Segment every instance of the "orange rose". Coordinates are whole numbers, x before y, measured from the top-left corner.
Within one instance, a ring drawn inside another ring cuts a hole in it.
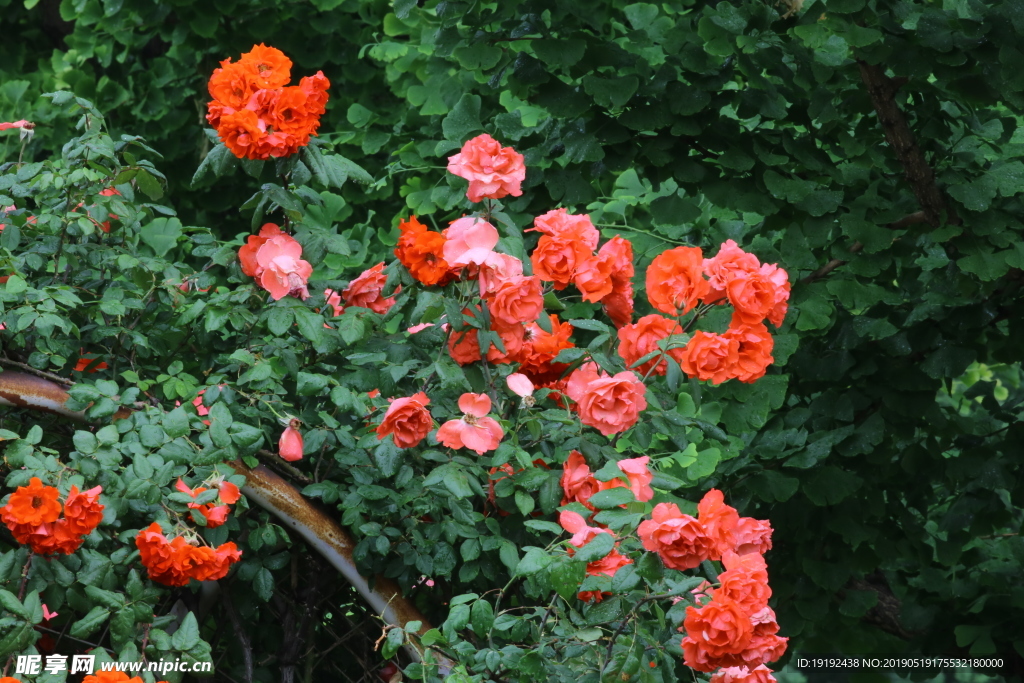
[[[536,321],[543,311],[543,295],[540,280],[536,277],[519,276],[511,278],[500,285],[490,299],[488,306],[494,326],[509,326],[519,323],[527,323]]]
[[[736,378],[745,383],[751,383],[764,376],[766,369],[774,360],[772,353],[774,341],[766,326],[760,323],[753,326],[741,323],[737,326],[731,327],[723,336],[728,339],[735,339],[739,344],[737,352],[737,360],[734,370]],[[734,323],[739,322],[734,316]]]
[[[735,318],[739,321],[752,325],[761,324],[775,305],[777,285],[766,275],[759,271],[732,278],[729,282],[726,289],[728,299],[735,309]]]
[[[644,376],[657,364],[653,374],[664,375],[667,369],[667,361],[656,357],[635,368],[634,365],[638,360],[648,354],[660,350],[658,343],[672,335],[682,335],[682,328],[674,321],[656,313],[640,318],[637,323],[620,327],[618,331],[618,338],[620,342],[618,349],[619,354],[626,362],[627,366]],[[675,348],[667,351],[668,355],[681,364],[685,354],[683,348]]]
[[[589,502],[590,497],[600,489],[600,483],[593,476],[583,456],[579,451],[573,450],[564,463],[561,484],[564,493],[561,505],[566,505],[571,502],[577,502],[582,504],[590,510],[595,510]]]
[[[710,489],[698,504],[698,519],[705,529],[706,534],[715,542],[709,558],[718,561],[725,552],[732,551],[735,546],[734,528],[740,519],[736,509],[724,503],[724,495],[719,489]]]
[[[402,234],[394,251],[395,255],[414,278],[423,284],[443,286],[453,279],[456,271],[452,269],[444,258],[443,251],[446,239],[441,233],[428,230],[426,226],[419,222],[413,215],[406,221],[400,222],[399,227]]]
[[[681,363],[682,370],[690,377],[696,377],[703,381],[711,381],[716,385],[735,377],[735,368],[738,361],[739,342],[735,339],[698,330],[684,348],[685,354]]]
[[[635,274],[633,263],[632,244],[620,236],[615,236],[601,247],[599,255],[607,258],[612,262],[613,266],[611,277],[612,285],[612,292],[601,299],[605,312],[617,327],[621,327],[631,322],[633,314],[633,292],[632,279]]]
[[[692,606],[687,608],[684,626],[687,634],[682,643],[685,664],[698,671],[709,672],[722,667],[741,665],[745,662],[740,655],[750,644],[753,633],[753,627],[750,618],[738,603],[728,600],[713,600],[699,609]]]
[[[703,272],[708,276],[711,292],[708,298],[708,303],[717,302],[725,298],[725,291],[728,284],[735,277],[755,272],[759,269],[761,265],[756,256],[742,250],[734,241],[730,239],[723,243],[715,257],[703,260]]]
[[[378,440],[383,439],[386,435],[391,434],[395,445],[399,448],[411,448],[416,446],[427,436],[433,425],[433,421],[429,412],[426,407],[431,401],[424,392],[418,392],[411,397],[399,398],[392,401],[381,423],[376,430]]]
[[[592,250],[581,241],[572,241],[558,237],[543,235],[538,242],[537,246],[531,255],[531,261],[535,275],[544,281],[553,282],[556,290],[562,290],[574,280],[578,266],[592,256]]]
[[[396,303],[394,298],[384,298],[382,293],[387,281],[387,276],[383,274],[384,263],[382,262],[366,270],[350,282],[348,287],[342,291],[341,295],[347,305],[352,306],[367,308],[381,314],[386,313]],[[400,291],[400,287],[396,289],[396,294]]]
[[[613,292],[614,286],[612,275],[615,265],[612,259],[607,255],[599,254],[585,259],[578,267],[575,274],[574,283],[583,295],[583,301],[598,302]]]
[[[663,313],[674,316],[687,313],[709,294],[710,288],[708,281],[703,278],[703,256],[699,247],[678,247],[662,253],[653,260],[646,273],[647,296],[652,306]]]
[[[645,549],[658,553],[667,568],[680,570],[693,569],[710,557],[714,543],[698,520],[689,515],[683,514],[675,503],[659,503],[653,508],[651,520],[642,521],[636,529]]]
[[[755,553],[740,555],[727,550],[722,558],[727,569],[718,576],[719,586],[713,593],[713,600],[720,601],[724,599],[734,601],[742,607],[747,614],[753,614],[768,606],[768,601],[772,593],[768,583],[768,577],[766,563],[762,555]]]

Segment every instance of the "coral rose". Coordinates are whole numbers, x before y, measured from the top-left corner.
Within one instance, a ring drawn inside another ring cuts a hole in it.
[[[532,397],[535,388],[533,383],[526,375],[519,373],[513,373],[506,378],[507,385],[511,391],[522,398]]]
[[[577,411],[583,424],[596,428],[605,436],[625,431],[633,426],[638,420],[639,412],[645,409],[647,405],[645,396],[646,388],[633,372],[625,371],[612,376],[599,377],[588,382],[579,390],[583,378],[578,378],[574,386],[570,377],[571,392],[570,397],[577,402]]]
[[[535,322],[543,312],[544,306],[542,287],[540,280],[536,277],[517,276],[503,282],[496,290],[488,302],[489,311],[494,325],[499,326],[510,326],[516,323]]]
[[[258,249],[256,256],[258,266],[262,269],[258,280],[260,285],[269,292],[274,300],[279,300],[289,295],[297,296],[303,299],[308,298],[307,282],[312,273],[312,265],[301,259],[302,249],[298,242],[288,236],[271,238]]]
[[[664,252],[656,257],[647,269],[646,278],[646,286],[648,299],[654,308],[666,314],[674,316],[687,313],[710,293],[710,285],[703,277],[703,257],[700,247],[678,247]]]
[[[492,418],[486,417],[491,407],[491,398],[485,394],[464,393],[459,400],[459,408],[464,414],[463,418],[450,420],[441,426],[435,435],[438,442],[452,449],[466,448],[476,451],[479,455],[497,448],[504,434],[502,427]]]
[[[612,291],[601,299],[605,312],[617,327],[621,327],[631,322],[634,310],[632,277],[634,277],[633,255],[631,242],[619,236],[615,236],[603,245],[599,251],[599,256],[609,259],[613,265],[611,277]]]
[[[599,254],[594,256],[587,258],[577,267],[574,278],[574,283],[581,293],[584,301],[597,303],[614,291],[614,283],[612,276],[615,264],[609,256]]]
[[[499,240],[498,230],[490,223],[474,216],[465,216],[454,221],[442,233],[446,240],[443,246],[443,257],[450,266],[467,266],[471,264],[481,265],[487,262]]]
[[[733,370],[734,377],[745,383],[751,383],[764,376],[767,368],[774,360],[772,353],[774,341],[766,326],[761,323],[750,325],[740,322],[738,326],[730,327],[723,336],[727,339],[738,341],[737,357]]]
[[[590,252],[597,248],[600,235],[587,214],[570,215],[565,208],[559,208],[548,212],[534,219],[534,228],[528,229],[527,232],[536,231],[551,237],[571,242],[579,242]]]
[[[419,392],[410,397],[394,399],[387,410],[381,423],[375,430],[379,441],[389,434],[393,436],[394,444],[399,448],[411,448],[416,446],[426,437],[433,425],[433,421],[429,412],[426,407],[431,401],[424,392]]]
[[[495,292],[504,283],[523,275],[523,264],[518,258],[508,255],[495,252],[491,254],[479,268],[479,284],[480,296],[484,297]]]
[[[627,366],[644,376],[654,367],[654,375],[665,375],[667,368],[667,361],[663,358],[656,357],[636,367],[635,363],[648,354],[660,350],[659,342],[673,335],[682,335],[683,331],[677,322],[656,313],[641,318],[634,324],[625,325],[619,328],[617,334],[619,341],[618,353],[626,362]],[[673,348],[665,352],[681,364],[685,353],[683,348]]]
[[[385,298],[382,293],[387,281],[387,276],[383,273],[384,263],[382,262],[366,270],[350,282],[348,286],[341,294],[342,298],[348,306],[367,308],[379,314],[386,314],[395,303],[395,298]],[[396,294],[401,291],[399,286],[396,290]]]
[[[84,536],[89,534],[101,523],[105,507],[98,501],[103,489],[100,485],[85,491],[80,492],[76,485],[72,486],[64,504],[64,516],[68,523],[68,527],[72,533]]]
[[[749,617],[740,605],[732,601],[715,599],[698,609],[692,606],[687,607],[684,627],[687,635],[682,642],[685,664],[698,671],[709,672],[718,668],[743,664],[744,660],[739,656],[750,644],[753,634],[753,626]]]
[[[651,519],[641,522],[637,530],[645,549],[658,553],[667,568],[682,570],[695,568],[710,557],[715,542],[706,533],[705,529],[694,517],[682,513],[674,503],[660,503],[653,508]]]
[[[735,542],[735,552],[741,555],[749,553],[756,553],[763,554],[772,548],[771,538],[773,530],[768,521],[741,516],[734,530]]]
[[[756,256],[741,249],[736,242],[730,239],[723,243],[715,257],[703,260],[703,273],[707,275],[711,291],[707,298],[708,303],[717,302],[725,298],[727,285],[735,277],[752,273],[758,271],[761,265]]]
[[[243,274],[257,279],[262,272],[256,257],[259,248],[272,238],[277,237],[291,238],[280,230],[278,225],[271,223],[266,223],[261,228],[259,235],[249,235],[246,244],[239,249],[239,258]]]
[[[579,451],[572,450],[563,465],[563,474],[560,481],[564,493],[561,505],[566,505],[572,502],[578,502],[591,510],[595,509],[589,502],[590,497],[600,489],[600,483],[593,476],[583,456]]]
[[[681,364],[682,370],[690,377],[695,377],[703,381],[711,381],[716,385],[736,376],[736,366],[739,359],[738,355],[739,343],[737,339],[698,330],[687,344]]]
[[[616,465],[626,476],[629,482],[628,487],[632,492],[636,500],[640,502],[646,502],[652,500],[654,493],[650,485],[653,475],[648,468],[649,456],[643,456],[635,458],[619,460]],[[619,477],[605,482],[599,482],[599,490],[606,490],[612,488],[628,486]]]
[[[762,664],[751,670],[745,666],[724,668],[715,673],[711,678],[709,683],[776,683],[776,679],[772,674],[771,670]]]
[[[724,503],[724,495],[720,490],[710,489],[702,498],[698,505],[698,518],[706,533],[714,542],[710,557],[714,560],[720,560],[723,554],[733,550],[735,546],[734,530],[739,520],[739,515],[734,508]]]
[[[780,271],[774,266],[767,264],[760,270],[750,273],[744,273],[731,279],[727,284],[726,293],[729,301],[735,309],[734,318],[746,324],[752,325],[761,324],[775,306],[777,298],[777,290],[780,286],[773,279],[771,275]],[[786,271],[781,271],[784,276]]]
[[[449,157],[447,170],[452,173],[469,181],[467,196],[471,202],[478,202],[485,198],[500,199],[509,195],[516,197],[521,196],[521,183],[525,180],[526,170],[523,156],[510,147],[501,147],[500,143],[487,134],[482,134],[466,142],[459,153]]]
[[[741,605],[745,612],[752,615],[767,607],[772,592],[768,584],[767,565],[762,555],[755,553],[740,555],[727,550],[722,557],[726,570],[718,576],[719,586],[713,594],[715,600],[727,599]]]

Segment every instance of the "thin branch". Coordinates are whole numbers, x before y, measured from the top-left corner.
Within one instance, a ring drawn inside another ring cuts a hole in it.
[[[848,262],[848,260],[835,258],[831,260],[823,266],[800,280],[801,284],[808,284],[829,275],[832,271]],[[927,218],[925,211],[919,211],[885,225],[886,228],[895,230],[904,229],[912,225],[926,222]],[[861,242],[857,241],[847,250],[851,255],[859,253],[865,247]]]
[[[76,383],[74,381],[64,377],[34,368],[26,364],[11,360],[5,357],[0,357],[0,364],[19,368],[42,378],[57,382],[66,386],[72,386]]]

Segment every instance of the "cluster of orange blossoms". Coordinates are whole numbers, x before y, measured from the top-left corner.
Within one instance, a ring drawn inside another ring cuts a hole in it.
[[[240,500],[241,492],[236,485],[227,481],[221,481],[218,486],[218,497],[221,503],[215,506],[213,502],[201,504],[193,502],[186,505],[190,509],[195,509],[206,521],[206,526],[211,529],[223,525],[227,520],[227,516],[230,512],[230,506]],[[174,488],[194,499],[209,489],[205,487],[199,487],[194,490],[189,487],[179,477]]]
[[[297,86],[289,86],[292,62],[279,50],[259,44],[235,63],[228,59],[221,62],[221,67],[214,70],[208,85],[209,92],[213,99],[208,105],[207,120],[230,151],[237,157],[258,160],[291,155],[309,143],[310,135],[315,135],[328,99],[329,80],[319,70],[314,76],[302,78]]]
[[[81,492],[73,485],[63,504],[60,501],[60,493],[57,488],[43,485],[39,478],[32,477],[28,486],[19,487],[11,496],[8,503],[0,509],[0,517],[18,542],[29,546],[33,552],[43,555],[58,553],[70,555],[80,547],[85,537],[95,529],[102,520],[104,506],[97,501],[103,489],[99,486]]]
[[[479,330],[472,326],[448,331],[447,341],[451,358],[463,365],[484,359],[493,364],[517,363],[520,372],[537,385],[555,389],[571,401],[582,422],[607,436],[631,428],[646,405],[644,383],[635,373],[665,375],[671,357],[688,376],[718,384],[731,378],[750,383],[763,376],[772,361],[773,339],[763,321],[780,326],[787,311],[790,286],[787,273],[773,264],[764,264],[728,239],[715,257],[706,259],[698,247],[680,247],[658,254],[645,273],[648,301],[657,312],[634,320],[632,243],[617,234],[599,248],[600,235],[588,215],[572,215],[562,208],[538,216],[530,230],[542,233],[530,257],[533,275],[524,275],[524,264],[515,257],[494,251],[499,241],[498,229],[478,216],[462,216],[440,232],[430,230],[415,217],[401,221],[395,255],[414,279],[427,286],[442,286],[456,279],[478,280],[481,304],[486,308],[490,343],[482,350]],[[572,348],[572,325],[548,314],[550,333],[536,322],[544,315],[544,282],[558,292],[573,284],[586,302],[600,303],[618,329],[618,352],[631,370],[610,375],[588,362],[564,378],[568,365],[553,362],[561,350]],[[470,181],[469,197],[473,201],[519,195],[519,184],[525,176],[521,156],[485,135],[469,140],[458,155],[449,158],[449,170]],[[723,335],[699,330],[688,339],[680,318],[699,306],[694,318],[702,317],[714,304],[731,304],[734,310],[729,328]],[[467,307],[462,315],[476,318],[477,311]],[[430,323],[409,330],[414,333]]]
[[[700,606],[688,606],[682,630],[687,634],[682,643],[685,662],[691,668],[706,672],[722,669],[714,680],[718,683],[737,683],[774,680],[764,664],[779,659],[785,652],[787,639],[776,635],[779,629],[774,613],[768,605],[771,593],[763,554],[771,548],[772,528],[768,522],[739,516],[735,509],[725,504],[723,493],[711,488],[699,503],[697,517],[683,514],[674,503],[660,503],[654,507],[651,518],[640,523],[637,532],[645,549],[657,553],[667,568],[678,570],[694,569],[707,560],[722,561],[726,569],[718,578],[718,588],[704,585],[694,592]],[[561,482],[564,494],[562,505],[577,502],[596,513],[589,500],[598,491],[627,484],[618,478],[604,483],[594,477],[581,454],[574,450],[566,460]],[[652,476],[647,467],[648,457],[644,457],[617,462],[637,501],[645,502],[653,499]],[[573,536],[569,543],[577,549],[601,533],[615,534],[601,525],[593,527],[578,513],[562,510],[559,521]],[[614,576],[618,569],[633,562],[614,549],[604,558],[588,563],[587,572],[589,576]],[[599,601],[605,596],[599,591],[583,591],[579,595],[580,600]]]
[[[240,559],[241,553],[233,542],[224,543],[215,549],[210,547],[193,545],[180,535],[170,540],[163,534],[159,523],[153,522],[150,526],[139,532],[136,538],[136,545],[139,549],[143,565],[147,568],[150,579],[168,586],[185,586],[192,578],[201,581],[221,579],[226,576],[232,564]]]

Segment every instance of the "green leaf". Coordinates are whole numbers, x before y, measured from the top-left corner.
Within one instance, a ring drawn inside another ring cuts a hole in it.
[[[102,624],[106,621],[110,613],[108,609],[100,606],[94,606],[84,617],[73,624],[70,629],[70,633],[73,637],[80,638],[86,638],[98,630]]]
[[[445,138],[457,142],[464,142],[472,133],[483,130],[480,122],[481,100],[480,96],[466,93],[459,100],[451,111],[442,122],[442,130]]]
[[[580,562],[589,563],[603,558],[609,554],[615,545],[615,537],[609,533],[599,533],[573,555],[573,559]]]
[[[194,188],[198,183],[210,176],[215,179],[227,175],[229,171],[237,165],[238,160],[229,149],[218,141],[202,161],[192,178],[190,186]]]
[[[140,233],[141,240],[152,248],[158,257],[162,257],[175,247],[178,239],[182,233],[182,226],[180,221],[176,218],[158,217],[142,227]]]
[[[178,407],[163,416],[162,424],[164,431],[172,438],[176,438],[187,435],[190,430],[187,415],[183,409]]]
[[[136,175],[135,180],[139,188],[152,200],[160,199],[164,193],[162,185],[158,179],[148,171],[144,169],[140,169]]]
[[[172,645],[176,650],[183,651],[190,650],[200,643],[200,633],[198,623],[194,612],[189,611],[184,618],[178,629],[171,638]]]
[[[633,502],[635,498],[631,490],[628,487],[622,486],[599,491],[592,495],[589,501],[594,507],[604,510],[604,509],[613,508]]]
[[[492,606],[487,600],[479,599],[472,604],[471,613],[471,621],[474,632],[479,636],[483,636],[489,633],[494,622],[494,615]]]
[[[515,569],[516,575],[523,576],[527,576],[538,573],[551,563],[552,557],[546,553],[543,549],[537,548],[530,548],[519,562]]]

